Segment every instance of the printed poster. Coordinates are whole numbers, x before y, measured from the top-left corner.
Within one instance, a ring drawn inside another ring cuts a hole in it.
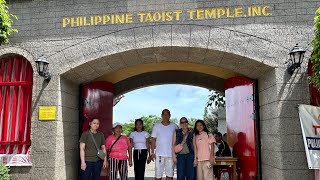
[[[320,107],[313,106],[309,105],[299,105],[299,114],[302,131],[304,143],[309,169],[320,169]]]

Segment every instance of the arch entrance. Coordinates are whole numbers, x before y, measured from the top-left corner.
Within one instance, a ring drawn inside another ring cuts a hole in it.
[[[162,84],[185,84],[194,85],[216,90],[226,94],[227,107],[227,117],[228,139],[231,147],[235,147],[234,151],[237,156],[242,159],[240,175],[243,179],[260,175],[260,171],[258,171],[259,163],[260,151],[256,149],[258,143],[257,139],[259,135],[257,124],[254,120],[255,116],[255,94],[256,82],[249,77],[245,77],[244,75],[258,76],[246,69],[242,73],[229,69],[201,63],[187,62],[177,62],[173,58],[172,61],[164,61],[152,63],[144,63],[126,67],[106,73],[88,82],[83,83],[81,99],[81,115],[80,131],[85,131],[88,127],[89,119],[93,117],[97,117],[102,120],[100,129],[107,135],[111,134],[113,98],[117,96],[132,90],[147,86]],[[253,67],[248,66],[256,71],[262,72],[273,68],[259,63],[249,59],[235,55],[225,55],[239,59],[232,59],[233,62],[244,60],[256,65]],[[102,63],[94,61],[103,61],[105,64],[109,57],[104,57],[77,67],[75,71],[83,66],[91,67],[90,63]],[[250,149],[250,155],[243,153]],[[63,75],[66,79],[70,72]],[[230,62],[224,62],[227,66]],[[118,56],[125,56],[120,53]],[[163,51],[160,47],[158,50]]]
[[[240,32],[233,29],[220,28],[211,26],[203,26],[184,24],[142,26],[118,31],[87,40],[73,45],[50,56],[48,60],[53,59],[58,60],[59,64],[56,68],[60,76],[60,80],[62,104],[61,110],[62,116],[74,118],[73,123],[63,122],[64,127],[75,126],[75,121],[81,120],[82,124],[88,118],[78,117],[79,111],[74,107],[69,107],[69,103],[84,105],[86,104],[99,106],[93,101],[85,101],[84,97],[80,98],[78,85],[83,85],[91,88],[90,83],[105,82],[109,84],[102,87],[108,87],[107,92],[111,94],[108,98],[109,112],[112,112],[112,104],[109,98],[135,89],[156,84],[176,83],[196,85],[220,91],[225,91],[224,83],[231,78],[241,76],[260,83],[254,92],[265,92],[261,97],[265,105],[264,110],[269,108],[267,93],[272,91],[270,87],[276,83],[275,69],[283,67],[281,59],[286,59],[287,49],[263,38]],[[64,136],[64,142],[76,142],[74,137]],[[101,99],[98,90],[91,94],[93,99]],[[66,157],[66,162],[78,162],[78,156],[71,159]],[[105,126],[110,129],[112,121],[111,115]],[[262,111],[263,118],[267,118],[268,111]],[[271,155],[269,151],[264,150],[262,154]],[[66,172],[75,170],[66,166]],[[247,99],[254,99],[248,93],[248,97],[241,97]],[[256,129],[261,128],[256,123]],[[269,169],[266,163],[263,167]],[[259,83],[251,83],[256,86]],[[102,90],[101,94],[106,94]]]

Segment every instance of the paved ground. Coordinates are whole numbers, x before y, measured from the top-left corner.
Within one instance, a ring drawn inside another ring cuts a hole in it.
[[[155,173],[155,169],[154,165],[155,166],[154,162],[150,162],[152,163],[146,165],[145,178],[145,180],[150,179],[154,179]],[[128,173],[129,175],[128,174],[129,179],[134,179],[134,169],[133,167],[129,167]],[[176,170],[174,176],[175,178],[176,180]],[[165,177],[164,175],[163,177]]]
[[[154,162],[150,162],[152,163],[146,165],[145,178],[145,180],[154,180],[155,171],[153,170],[155,169],[154,166]],[[131,180],[134,180],[134,171],[133,167],[129,167],[128,172],[129,173],[128,177],[130,177],[127,179]],[[228,180],[228,176],[226,172],[224,175],[223,173],[221,180]],[[174,179],[176,179],[176,168],[175,170]],[[166,179],[164,177],[166,176],[163,176],[162,180]]]

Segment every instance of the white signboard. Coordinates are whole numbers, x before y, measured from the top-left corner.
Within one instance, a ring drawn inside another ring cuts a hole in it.
[[[313,106],[309,105],[299,105],[299,113],[302,130],[303,137],[305,148],[308,163],[309,169],[320,169],[320,107]]]
[[[0,163],[4,164],[6,166],[32,166],[31,155],[31,147],[30,145],[28,152],[27,150],[27,154],[0,154]]]

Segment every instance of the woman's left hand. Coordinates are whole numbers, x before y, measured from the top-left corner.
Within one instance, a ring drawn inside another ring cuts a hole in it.
[[[103,165],[103,169],[106,169],[108,165],[108,162],[105,160],[104,159]]]
[[[129,167],[132,167],[133,164],[131,158],[129,161]]]
[[[215,165],[216,164],[215,159],[216,158],[210,158],[210,160],[209,160],[211,165]]]

